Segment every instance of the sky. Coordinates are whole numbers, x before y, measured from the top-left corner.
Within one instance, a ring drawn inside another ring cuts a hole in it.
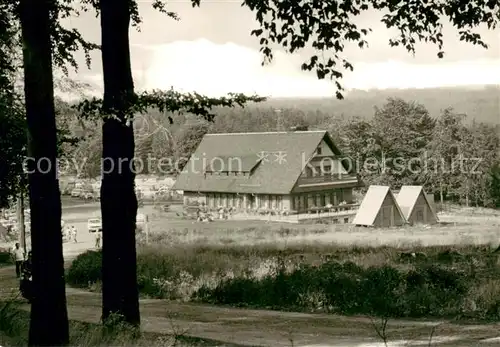
[[[143,18],[140,32],[131,27],[130,34],[132,66],[136,90],[173,88],[188,92],[194,91],[216,97],[231,92],[256,93],[260,95],[275,97],[322,97],[335,95],[335,84],[329,80],[318,81],[314,72],[302,72],[299,66],[315,52],[307,49],[293,55],[275,48],[273,62],[263,67],[257,38],[250,36],[250,31],[259,27],[253,13],[239,2],[226,0],[216,1],[202,0],[201,8],[193,8],[187,0],[168,1],[168,10],[177,12],[181,19],[176,22],[151,8],[151,1],[139,1],[139,9]],[[345,72],[341,84],[347,89],[423,88],[453,86],[500,84],[500,31],[495,32],[482,28],[478,31],[490,46],[488,50],[461,42],[450,25],[444,29],[445,58],[437,59],[437,47],[419,43],[415,57],[403,49],[389,47],[388,40],[395,35],[380,22],[381,14],[374,12],[364,14],[358,18],[360,25],[374,29],[368,38],[369,48],[360,50],[356,45],[347,47],[343,56],[354,65],[354,72]],[[79,29],[86,39],[100,44],[100,29],[99,20],[93,13],[86,13],[80,17],[67,20],[67,27]],[[82,66],[76,76],[80,80],[92,83],[99,94],[102,90],[102,70],[100,57],[97,51],[93,56],[92,70],[85,69],[82,57]]]

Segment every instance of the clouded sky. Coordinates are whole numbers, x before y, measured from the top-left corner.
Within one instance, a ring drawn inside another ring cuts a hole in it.
[[[331,81],[318,81],[313,72],[301,72],[300,64],[315,52],[305,50],[294,56],[275,50],[275,61],[270,65],[261,68],[262,57],[258,51],[258,40],[250,35],[250,31],[258,26],[250,9],[240,6],[240,2],[202,0],[201,8],[192,8],[189,1],[168,1],[168,10],[177,12],[181,19],[177,22],[152,9],[150,1],[139,1],[140,10],[144,21],[139,32],[131,28],[131,51],[136,89],[171,88],[216,95],[232,92],[256,93],[271,96],[330,96],[336,91]],[[437,47],[419,44],[415,58],[401,48],[390,48],[387,41],[395,34],[382,26],[379,13],[367,13],[358,19],[362,26],[372,28],[373,32],[368,38],[369,48],[361,50],[355,45],[345,50],[345,56],[354,66],[354,72],[346,72],[342,84],[347,88],[365,89],[374,88],[419,88],[457,85],[500,84],[500,33],[484,29],[478,30],[490,46],[488,50],[460,42],[451,26],[444,29],[445,59],[437,59]],[[100,31],[99,20],[90,12],[83,16],[69,21],[67,26],[79,29],[88,40],[100,43]],[[95,53],[91,72],[82,67],[77,77],[102,87],[101,62],[99,53]]]

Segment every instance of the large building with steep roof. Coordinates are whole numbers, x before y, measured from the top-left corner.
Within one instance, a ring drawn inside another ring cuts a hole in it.
[[[225,207],[234,207],[238,209],[271,209],[295,211],[299,213],[306,212],[314,208],[331,205],[348,204],[353,202],[352,189],[361,185],[357,175],[352,172],[348,161],[344,159],[327,131],[290,131],[283,132],[229,133],[205,135],[174,184],[173,189],[183,191],[185,204],[195,200],[212,208]]]

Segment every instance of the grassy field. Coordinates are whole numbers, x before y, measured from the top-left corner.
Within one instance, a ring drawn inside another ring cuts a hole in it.
[[[285,223],[258,221],[216,221],[208,223],[180,219],[175,212],[164,213],[152,209],[148,212],[151,218],[150,229],[150,242],[156,244],[160,243],[165,246],[174,245],[232,245],[245,246],[269,244],[282,247],[319,245],[324,246],[330,244],[352,246],[368,246],[373,247],[386,245],[401,248],[419,246],[458,245],[497,245],[500,241],[500,211],[477,208],[463,208],[449,207],[446,212],[439,214],[441,224],[434,226],[421,226],[387,229],[372,229],[356,227],[349,225],[323,225],[319,224],[297,225]]]
[[[237,221],[201,223],[170,218],[166,230],[163,216],[157,215],[147,245],[143,238],[139,239],[138,262],[138,274],[140,290],[143,296],[176,300],[285,310],[358,314],[398,317],[447,317],[483,319],[500,319],[500,272],[498,256],[493,251],[497,246],[499,216],[494,211],[458,209],[449,211],[439,217],[448,224],[430,227],[413,227],[385,230],[352,228],[348,226],[309,225],[295,226],[258,222],[243,225]],[[89,252],[75,261],[68,273],[68,280],[74,285],[100,291],[100,271],[101,253]]]

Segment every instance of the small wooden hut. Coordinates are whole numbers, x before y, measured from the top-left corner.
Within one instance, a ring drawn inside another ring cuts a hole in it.
[[[429,199],[422,186],[403,186],[397,195],[396,200],[406,220],[411,224],[435,224],[439,221],[437,215],[432,205],[433,205]]]
[[[398,205],[396,199],[388,186],[380,186],[372,185],[369,188],[360,206],[356,216],[353,221],[354,225],[362,226],[381,227],[390,227],[403,225],[406,221],[401,210]]]

